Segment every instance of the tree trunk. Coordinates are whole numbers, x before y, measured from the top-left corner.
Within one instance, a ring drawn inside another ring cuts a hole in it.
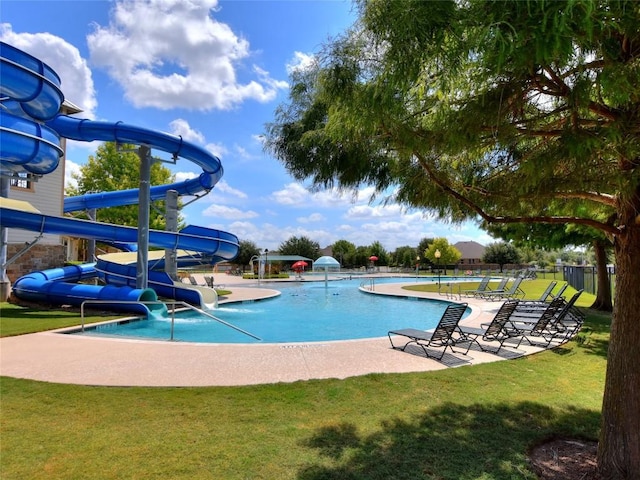
[[[640,307],[640,224],[636,220],[636,208],[639,202],[629,202],[628,207],[622,207],[621,224],[626,226],[623,232],[617,236],[614,245],[616,256],[616,288],[609,347],[607,357],[607,367],[602,412],[602,419],[598,453],[598,468],[605,479],[640,479],[640,321],[639,317]]]
[[[597,239],[593,244],[596,261],[597,281],[597,293],[595,301],[590,308],[602,311],[611,312],[613,308],[611,293],[611,284],[607,269],[607,245],[611,245]]]

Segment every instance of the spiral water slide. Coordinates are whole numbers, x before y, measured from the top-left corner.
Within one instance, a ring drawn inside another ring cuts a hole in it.
[[[203,170],[199,177],[185,181],[151,188],[150,200],[163,199],[169,190],[175,190],[180,195],[196,195],[211,190],[222,176],[223,170],[219,159],[203,149],[172,135],[121,123],[99,122],[58,115],[64,97],[60,89],[60,79],[52,69],[38,59],[4,42],[0,42],[0,56],[2,76],[0,82],[0,174],[7,175],[22,173],[45,175],[54,171],[58,166],[62,151],[59,145],[61,137],[81,141],[110,141],[147,146],[193,162]],[[200,292],[174,282],[165,272],[149,271],[149,289],[135,289],[135,261],[123,254],[101,256],[97,264],[52,269],[23,276],[13,284],[13,293],[20,298],[57,304],[79,304],[86,300],[143,301],[157,300],[157,295],[200,304],[204,303]],[[113,243],[131,244],[137,241],[138,229],[64,217],[45,215],[26,202],[0,198],[0,225],[4,228],[16,228],[42,233],[65,235]],[[235,258],[239,248],[238,237],[229,233],[197,226],[188,226],[179,232],[149,230],[149,244],[157,247],[175,249],[178,253],[178,264],[212,263]],[[98,193],[64,199],[64,212],[138,203],[138,189]],[[97,274],[110,285],[100,286],[74,283]],[[154,257],[153,268],[162,268],[162,257]],[[123,304],[123,308],[139,311],[139,307]]]

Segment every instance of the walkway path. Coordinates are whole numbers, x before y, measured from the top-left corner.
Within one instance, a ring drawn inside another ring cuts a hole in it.
[[[58,383],[123,386],[224,386],[258,384],[329,378],[343,378],[374,373],[419,372],[500,360],[505,358],[471,349],[468,361],[461,355],[445,355],[443,362],[425,358],[423,354],[402,352],[391,349],[387,337],[376,339],[312,343],[264,344],[203,344],[105,338],[65,335],[51,331],[0,339],[0,375]],[[464,299],[472,308],[472,314],[464,320],[465,324],[476,326],[491,319],[499,306],[499,302],[487,302]],[[236,301],[271,294],[268,290],[251,288],[240,277],[230,277],[223,282],[233,292],[227,300]],[[376,284],[376,293],[426,297],[435,295],[403,290],[400,284]],[[523,348],[528,354],[540,350],[532,347]],[[270,288],[277,288],[277,284],[268,283]]]

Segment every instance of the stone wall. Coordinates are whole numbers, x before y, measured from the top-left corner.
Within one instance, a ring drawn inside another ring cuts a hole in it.
[[[34,246],[10,264],[7,267],[7,275],[12,283],[20,277],[31,272],[53,268],[61,267],[65,265],[66,256],[65,245],[40,244]],[[7,250],[7,259],[11,259],[23,248],[23,244],[9,244]]]

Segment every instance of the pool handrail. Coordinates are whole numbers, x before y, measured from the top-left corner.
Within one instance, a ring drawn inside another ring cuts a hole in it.
[[[150,305],[172,305],[171,312],[171,330],[170,341],[174,341],[174,330],[176,306],[178,306],[195,311],[200,314],[210,318],[224,325],[259,341],[263,339],[255,335],[217,317],[204,310],[203,310],[183,301],[169,301],[165,302],[161,301],[128,301],[106,300],[86,300],[81,303],[80,309],[81,311],[81,332],[85,332],[84,308],[86,304],[100,304],[104,305],[115,304],[136,304],[145,306]],[[150,314],[151,310],[147,308],[147,309]]]

